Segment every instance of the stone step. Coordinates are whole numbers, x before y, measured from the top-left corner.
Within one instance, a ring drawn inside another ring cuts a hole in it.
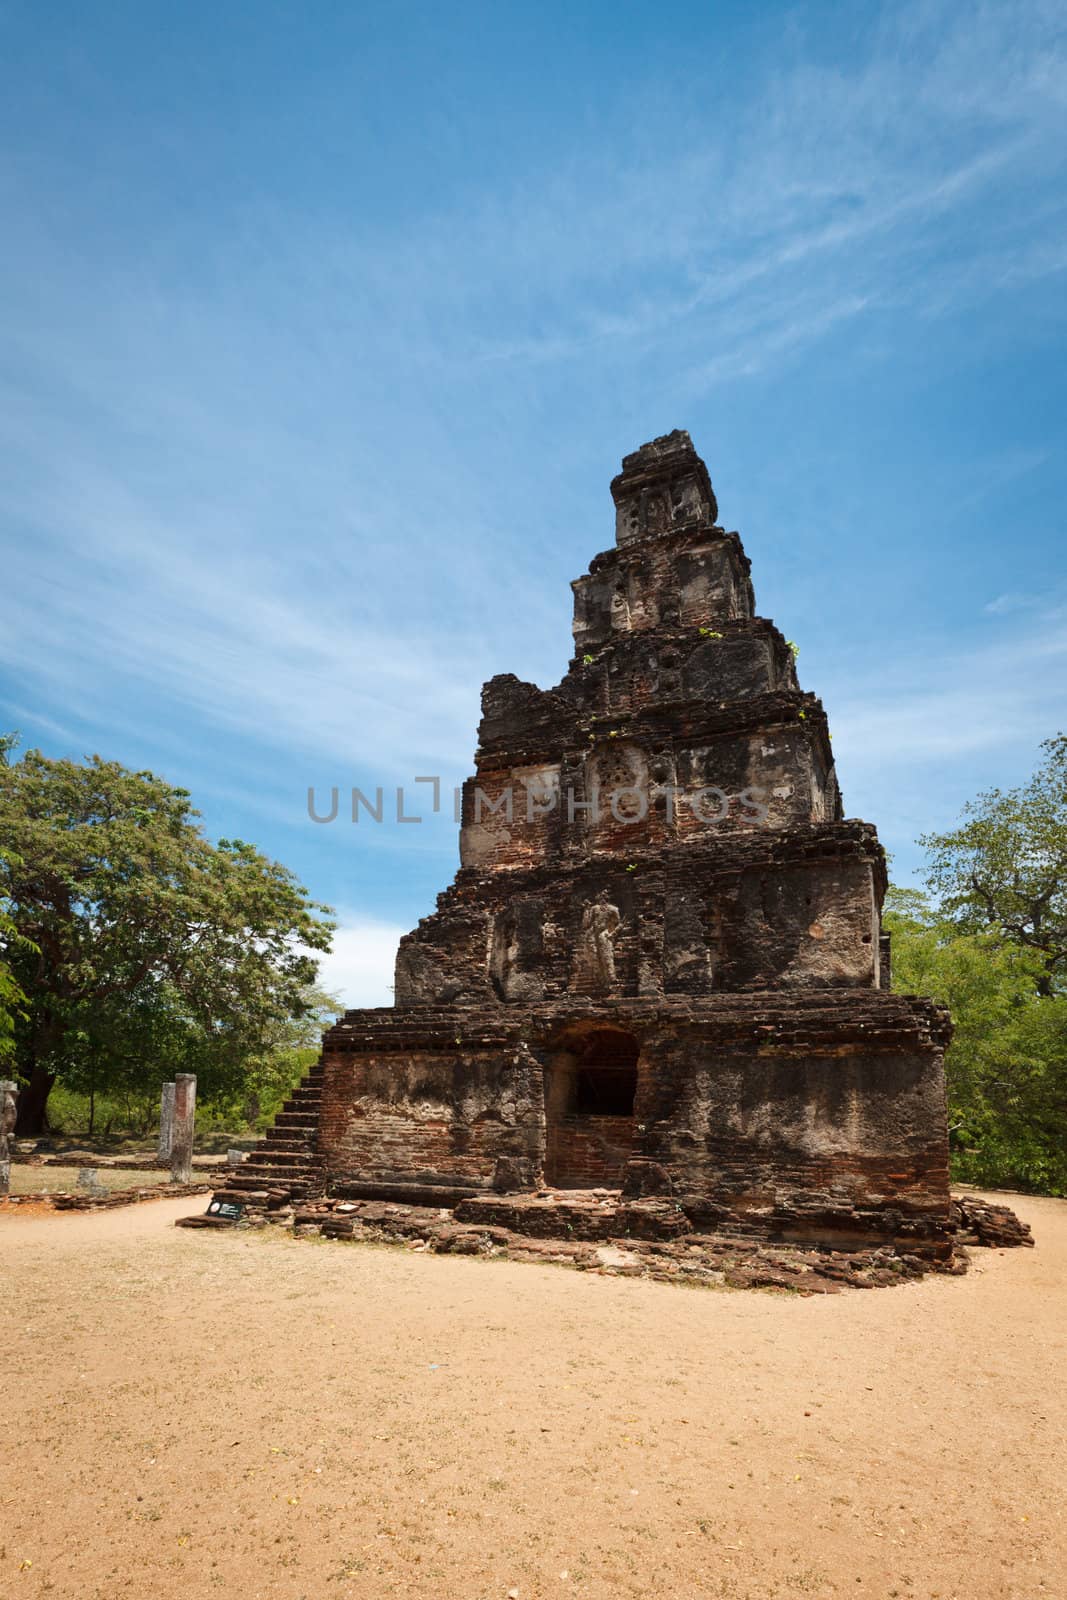
[[[275,1174],[279,1181],[283,1182],[311,1169],[313,1163],[308,1160],[296,1160],[287,1162],[261,1161],[249,1164],[240,1170],[242,1176],[253,1176],[257,1178],[264,1174]]]
[[[255,1206],[268,1204],[268,1198],[283,1195],[294,1201],[305,1200],[313,1194],[314,1186],[308,1181],[281,1184],[263,1181],[254,1188],[236,1188],[230,1185],[215,1192],[217,1198]]]
[[[271,1171],[281,1174],[288,1174],[307,1169],[318,1164],[311,1151],[300,1155],[293,1153],[286,1159],[276,1159],[268,1157],[258,1158],[245,1163],[235,1171],[241,1173]]]
[[[277,1190],[303,1194],[307,1192],[311,1181],[310,1174],[306,1173],[283,1176],[268,1172],[251,1175],[240,1180],[231,1179],[227,1181],[226,1188],[228,1192],[257,1193],[262,1190]]]
[[[451,1208],[480,1192],[470,1185],[447,1185],[365,1181],[331,1184],[331,1195],[344,1199],[368,1199],[419,1207]]]
[[[321,1184],[321,1162],[315,1150],[322,1098],[324,1072],[320,1062],[290,1093],[271,1126],[239,1167],[228,1171],[219,1195],[258,1204],[270,1193],[286,1192],[294,1199],[303,1199]]]
[[[252,1158],[239,1168],[233,1170],[239,1173],[258,1172],[265,1171],[290,1172],[306,1168],[314,1163],[312,1152],[294,1153],[284,1153],[280,1159],[269,1156]]]

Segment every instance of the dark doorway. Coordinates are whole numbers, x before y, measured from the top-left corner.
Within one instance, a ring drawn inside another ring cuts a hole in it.
[[[638,1047],[633,1035],[613,1030],[599,1030],[590,1035],[577,1060],[575,1099],[574,1109],[577,1115],[591,1114],[632,1117],[636,1090]]]
[[[635,1036],[617,1027],[588,1024],[569,1029],[550,1059],[546,1082],[546,1179],[552,1185],[565,1188],[618,1187],[632,1148],[634,1107],[637,1084],[639,1046]]]

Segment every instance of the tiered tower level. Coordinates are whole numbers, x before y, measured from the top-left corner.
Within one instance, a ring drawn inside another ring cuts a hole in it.
[[[886,866],[873,826],[844,819],[824,707],[797,682],[795,651],[772,623],[755,615],[749,563],[737,534],[719,527],[712,483],[686,432],[672,432],[628,455],[612,485],[617,540],[574,584],[574,657],[562,683],[548,691],[503,675],[485,685],[475,775],[464,785],[459,873],[434,912],[400,943],[394,1009],[351,1012],[326,1036],[315,1159],[331,1192],[485,1203],[485,1196],[539,1188],[619,1187],[626,1198],[667,1197],[692,1226],[841,1242],[881,1237],[937,1253],[949,1215],[943,1058],[948,1016],[929,1001],[889,993],[888,941],[879,927]]]

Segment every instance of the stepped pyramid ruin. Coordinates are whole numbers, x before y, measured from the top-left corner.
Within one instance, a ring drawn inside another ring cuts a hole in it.
[[[653,1213],[679,1227],[844,1245],[882,1241],[935,1257],[951,1250],[943,1057],[950,1021],[932,1001],[889,993],[889,941],[879,928],[886,864],[873,826],[844,818],[823,705],[798,685],[794,651],[772,623],[755,615],[749,563],[737,534],[718,526],[715,493],[687,433],[674,432],[631,453],[612,484],[617,540],[573,585],[575,654],[563,682],[548,691],[503,675],[485,685],[475,772],[463,789],[460,870],[436,908],[399,946],[394,1009],[350,1011],[325,1037],[322,1060],[227,1191],[233,1197],[324,1194],[456,1207],[456,1215],[524,1225],[523,1195],[617,1189],[616,1231],[651,1229]]]

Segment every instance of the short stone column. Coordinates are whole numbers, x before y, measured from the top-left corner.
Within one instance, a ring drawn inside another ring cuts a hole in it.
[[[10,1080],[0,1080],[0,1195],[7,1195],[10,1187],[10,1172],[17,1116],[17,1105],[18,1091],[17,1084]]]
[[[194,1074],[177,1074],[175,1082],[174,1093],[173,1129],[171,1148],[171,1181],[178,1183],[191,1183],[195,1112],[196,1078]]]
[[[174,1118],[175,1082],[163,1083],[161,1094],[160,1126],[157,1159],[161,1164],[169,1163],[171,1155],[173,1138]]]

